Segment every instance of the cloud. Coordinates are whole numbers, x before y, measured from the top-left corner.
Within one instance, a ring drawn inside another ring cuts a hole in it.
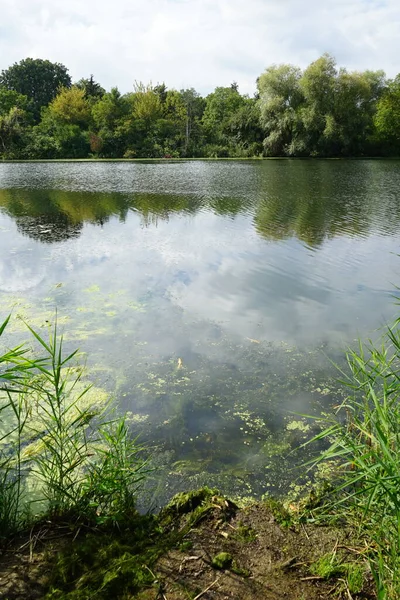
[[[124,92],[131,90],[134,80],[166,82],[169,88],[194,87],[203,93],[209,93],[216,85],[228,85],[235,79],[243,92],[254,93],[256,79],[265,67],[273,63],[292,62],[303,67],[327,50],[335,55],[339,63],[353,69],[384,68],[391,77],[397,73],[399,50],[400,5],[397,0],[312,0],[306,3],[299,0],[116,0],[111,3],[105,0],[72,0],[66,4],[64,0],[2,0],[0,34],[0,69],[28,56],[46,58],[66,64],[74,79],[93,74],[107,89],[116,84]]]

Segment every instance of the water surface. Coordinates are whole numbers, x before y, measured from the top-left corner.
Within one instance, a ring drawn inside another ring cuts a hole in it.
[[[53,322],[55,309],[69,345],[85,352],[91,381],[115,396],[119,412],[128,412],[133,429],[151,449],[154,461],[159,467],[153,499],[160,503],[179,489],[210,483],[228,493],[253,494],[286,490],[295,477],[289,467],[305,458],[295,450],[312,431],[313,425],[294,416],[292,412],[315,413],[337,401],[339,393],[328,358],[340,359],[344,347],[352,344],[357,336],[368,337],[395,313],[392,292],[399,279],[400,161],[304,161],[263,161],[114,163],[0,163],[0,318],[13,311],[12,339],[27,337],[18,315],[40,330]]]

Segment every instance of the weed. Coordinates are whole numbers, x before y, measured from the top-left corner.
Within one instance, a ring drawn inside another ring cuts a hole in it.
[[[237,525],[236,532],[231,537],[236,540],[245,543],[250,543],[256,540],[257,536],[256,531],[252,527],[248,526],[241,522]]]
[[[322,556],[314,563],[310,567],[310,571],[312,574],[322,578],[323,579],[329,579],[336,576],[344,574],[343,564],[336,552],[332,552],[326,554]]]
[[[263,501],[266,506],[271,512],[274,517],[279,524],[284,527],[290,527],[293,523],[293,519],[291,514],[285,508],[282,503],[268,496],[263,496]]]
[[[323,431],[315,439],[329,439],[330,445],[318,460],[333,461],[337,464],[337,484],[334,499],[319,510],[322,520],[331,514],[346,518],[359,526],[360,534],[365,537],[370,550],[369,555],[370,567],[374,577],[379,598],[400,598],[400,379],[399,375],[400,359],[400,333],[398,320],[393,327],[387,328],[379,345],[370,342],[366,347],[360,343],[358,351],[349,351],[347,355],[350,374],[345,377],[345,382],[352,391],[332,417],[326,417]],[[351,578],[357,588],[357,572],[352,572]]]
[[[26,348],[20,345],[0,356],[0,385],[0,413],[4,417],[0,439],[0,537],[6,538],[23,525],[23,515],[30,512],[32,501],[26,492],[27,481],[34,481],[36,505],[39,509],[39,515],[54,519],[73,514],[76,521],[97,524],[127,520],[134,514],[137,488],[147,472],[140,456],[141,448],[131,439],[125,419],[111,420],[107,409],[100,410],[91,404],[87,395],[90,387],[82,384],[82,369],[71,364],[78,351],[63,356],[63,337],[58,335],[56,324],[47,342],[28,325],[43,354],[41,358],[31,359]],[[1,337],[9,321],[9,317],[0,327]]]

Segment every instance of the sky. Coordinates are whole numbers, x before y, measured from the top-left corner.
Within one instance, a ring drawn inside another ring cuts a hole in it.
[[[116,85],[124,93],[132,90],[135,80],[156,84],[164,81],[169,89],[193,87],[203,94],[209,93],[217,86],[227,86],[236,80],[242,93],[254,94],[256,79],[268,65],[289,62],[304,68],[326,51],[335,56],[339,65],[351,70],[384,69],[390,77],[400,72],[398,57],[400,53],[400,0],[112,0],[0,0],[0,70],[26,57],[43,58],[64,64],[74,80],[93,75],[107,90]]]

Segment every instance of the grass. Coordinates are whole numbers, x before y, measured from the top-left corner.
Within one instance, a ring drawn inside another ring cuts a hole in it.
[[[19,346],[6,351],[0,357],[0,409],[3,430],[0,439],[0,539],[6,540],[22,528],[45,517],[54,521],[70,516],[78,523],[102,524],[107,523],[115,524],[128,519],[135,514],[135,501],[137,489],[145,475],[146,467],[140,456],[141,448],[130,436],[125,419],[111,419],[108,407],[98,407],[88,398],[89,387],[82,382],[82,368],[75,364],[77,351],[65,355],[62,338],[54,325],[47,341],[27,325],[40,351],[40,355],[34,359],[26,346]],[[4,334],[9,321],[8,317],[0,327],[0,337]]]
[[[352,562],[345,562],[342,558],[335,550],[322,556],[310,566],[310,572],[314,575],[322,579],[327,580],[335,578],[342,582],[350,594],[358,594],[363,590],[365,578],[365,567],[356,561]]]
[[[347,357],[350,373],[344,379],[351,393],[333,415],[325,419],[323,431],[315,439],[327,439],[330,445],[317,460],[336,464],[336,483],[334,496],[319,509],[319,518],[326,519],[332,515],[336,518],[343,518],[357,527],[367,546],[369,566],[374,579],[379,600],[400,598],[400,370],[400,319],[391,327],[387,327],[379,343],[360,344],[357,351],[349,351]],[[358,573],[352,573],[350,577],[357,583]]]

